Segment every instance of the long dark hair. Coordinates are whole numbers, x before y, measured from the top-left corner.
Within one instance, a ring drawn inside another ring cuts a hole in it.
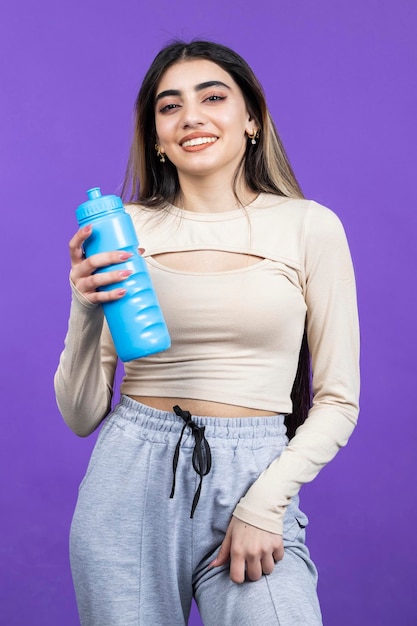
[[[248,140],[245,154],[235,176],[235,193],[237,179],[241,174],[250,190],[259,193],[269,193],[287,197],[304,198],[267,107],[265,96],[261,85],[245,60],[228,47],[209,41],[175,41],[162,49],[155,58],[144,78],[135,103],[134,132],[126,173],[122,189],[122,196],[126,201],[157,209],[163,208],[177,199],[181,191],[176,167],[167,159],[162,166],[156,153],[155,100],[159,83],[166,70],[176,62],[194,59],[202,59],[214,62],[228,73],[240,88],[249,114],[260,132],[255,146]],[[296,428],[305,421],[311,402],[310,379],[310,360],[306,334],[304,333],[297,371],[291,395],[294,410],[286,419],[287,430],[290,438],[294,435]]]

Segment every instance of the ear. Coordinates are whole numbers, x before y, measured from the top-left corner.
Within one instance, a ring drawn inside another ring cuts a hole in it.
[[[245,133],[249,136],[253,136],[256,134],[258,130],[255,124],[253,123],[251,124],[247,124],[245,129]]]
[[[251,135],[257,132],[257,126],[255,120],[249,112],[247,112],[247,120],[246,124],[245,129],[246,134]]]

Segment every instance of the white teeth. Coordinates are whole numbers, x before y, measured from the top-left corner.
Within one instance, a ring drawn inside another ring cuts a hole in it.
[[[184,142],[182,143],[182,147],[190,147],[204,144],[208,143],[212,143],[216,141],[218,137],[199,137]]]

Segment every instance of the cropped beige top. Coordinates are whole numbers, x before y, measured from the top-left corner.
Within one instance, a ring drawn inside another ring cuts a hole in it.
[[[302,484],[311,480],[348,440],[357,420],[359,387],[359,338],[354,275],[344,231],[339,219],[329,209],[310,201],[262,194],[244,209],[209,214],[185,211],[172,206],[160,213],[134,205],[126,207],[133,219],[172,340],[171,349],[161,353],[127,363],[120,392],[128,395],[191,398],[249,407],[283,413],[292,411],[290,395],[296,371],[301,340],[306,326],[313,370],[313,404],[306,422],[300,427],[286,449],[257,480],[236,506],[234,515],[245,522],[281,534],[283,515],[290,498],[297,493]],[[68,425],[80,435],[87,435],[102,421],[110,407],[117,358],[101,307],[92,304],[74,289],[68,332],[55,379],[58,406]],[[157,254],[193,250],[217,250],[258,256],[260,261],[232,271],[197,273],[174,270],[158,262]]]

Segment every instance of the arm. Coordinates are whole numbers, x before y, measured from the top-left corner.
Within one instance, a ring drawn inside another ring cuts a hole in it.
[[[72,285],[72,298],[70,315],[64,350],[61,354],[58,368],[54,380],[56,398],[59,409],[67,425],[79,436],[87,436],[98,426],[110,409],[117,358],[107,325],[104,321],[102,307],[91,303]]]
[[[287,505],[303,484],[313,480],[323,466],[329,462],[346,443],[356,424],[358,413],[359,379],[359,336],[354,275],[349,251],[342,225],[335,215],[323,207],[312,203],[309,207],[305,221],[302,247],[304,251],[302,283],[307,307],[307,333],[312,360],[313,378],[313,404],[305,423],[300,427],[284,452],[262,473],[235,508],[233,524],[239,543],[243,536],[245,524],[256,528],[260,548],[271,543],[271,535],[282,535],[283,519]],[[226,536],[229,545],[235,538]]]
[[[126,253],[114,252],[96,254],[85,260],[82,253],[82,244],[91,233],[91,226],[79,230],[70,242],[72,299],[71,310],[65,345],[54,380],[57,402],[65,421],[77,435],[86,436],[96,428],[110,409],[117,358],[107,325],[104,321],[101,303],[123,297],[125,290],[117,288],[107,292],[97,292],[97,287],[118,282],[125,279],[130,272],[122,272],[112,271],[98,274],[94,273],[97,268],[126,260]]]

